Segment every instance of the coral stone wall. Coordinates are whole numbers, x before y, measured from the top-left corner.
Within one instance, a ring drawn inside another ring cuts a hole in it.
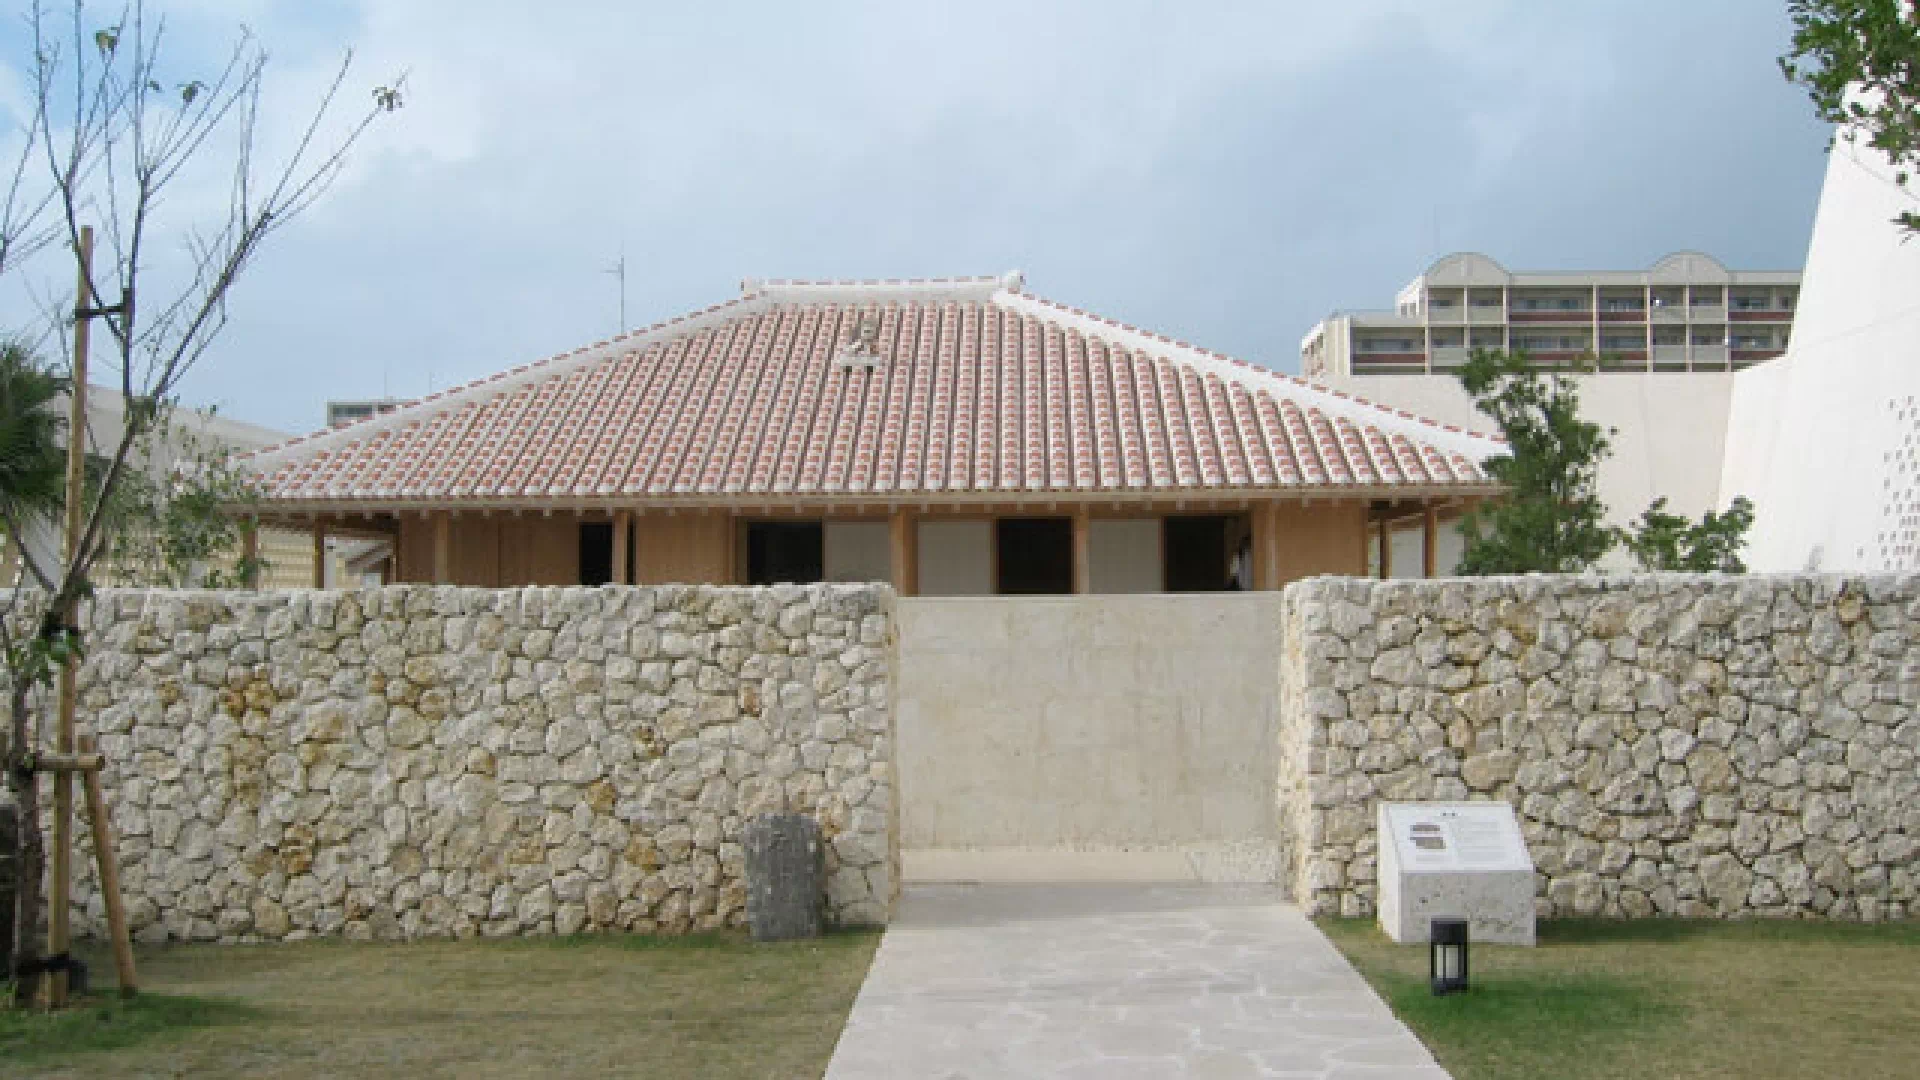
[[[1371,914],[1376,896],[1375,801],[1498,798],[1516,807],[1535,863],[1541,916],[1812,916],[1872,920],[1920,915],[1920,767],[1920,577],[1672,577],[1557,577],[1391,582],[1318,578],[1287,589],[1281,670],[1282,767],[1277,795],[1283,833],[1291,838],[1293,895],[1314,913]]]
[[[355,592],[105,592],[87,612],[89,652],[80,676],[82,724],[99,732],[125,890],[136,935],[146,941],[554,933],[600,930],[679,931],[744,924],[742,828],[754,813],[785,808],[813,814],[827,839],[829,918],[841,923],[883,922],[896,889],[892,717],[893,595],[884,585],[735,589],[700,587],[488,590],[406,586]],[[76,925],[98,932],[103,918],[89,856],[77,864]]]

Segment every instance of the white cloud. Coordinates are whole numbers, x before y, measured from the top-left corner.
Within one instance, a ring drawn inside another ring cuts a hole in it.
[[[1378,305],[1443,242],[1495,248],[1516,265],[1538,257],[1498,222],[1546,214],[1560,177],[1516,194],[1514,182],[1581,134],[1570,128],[1631,86],[1653,80],[1726,120],[1767,127],[1779,153],[1757,174],[1751,161],[1690,162],[1700,184],[1726,183],[1733,167],[1805,204],[1805,213],[1757,226],[1788,251],[1802,244],[1821,161],[1817,139],[1798,145],[1791,95],[1754,106],[1761,75],[1698,81],[1680,64],[1653,68],[1640,53],[1647,17],[1724,25],[1719,42],[1770,66],[1768,33],[1732,19],[1742,0],[1674,15],[1646,0],[1594,10],[1525,3],[968,3],[529,3],[500,0],[375,0],[330,6],[243,0],[175,0],[181,32],[206,49],[246,21],[271,50],[268,148],[281,151],[346,46],[357,60],[341,104],[356,114],[372,85],[408,70],[407,107],[378,124],[327,201],[281,236],[235,297],[235,322],[192,387],[241,417],[291,427],[317,422],[323,397],[424,390],[533,358],[613,330],[613,284],[599,270],[625,245],[636,322],[723,298],[741,276],[995,272],[1023,264],[1036,290],[1286,367],[1307,324],[1328,308]],[[1603,216],[1585,229],[1541,238],[1578,263],[1621,234]],[[1622,198],[1645,204],[1674,179],[1620,176]],[[181,210],[219,205],[212,185],[196,197],[183,192]]]

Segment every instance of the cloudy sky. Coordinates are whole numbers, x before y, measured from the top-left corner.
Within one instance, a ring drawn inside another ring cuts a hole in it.
[[[1792,268],[1803,261],[1824,164],[1825,131],[1774,65],[1788,34],[1783,4],[1768,0],[1262,3],[746,3],[163,0],[183,68],[213,53],[244,23],[271,49],[272,119],[285,129],[345,47],[357,50],[353,96],[407,70],[407,106],[379,125],[324,203],[276,237],[233,297],[232,323],[186,386],[189,400],[287,431],[318,426],[326,398],[419,394],[603,338],[619,328],[618,285],[604,270],[624,251],[630,326],[735,296],[743,277],[946,276],[1024,270],[1030,291],[1291,372],[1304,332],[1330,309],[1379,307],[1436,256],[1472,248],[1519,269],[1636,268],[1675,248],[1701,248],[1740,268]],[[0,140],[18,123],[24,36],[16,19],[0,30]],[[0,284],[0,318],[26,318],[26,291],[66,276],[32,269]],[[178,219],[199,201],[186,191],[170,207]]]

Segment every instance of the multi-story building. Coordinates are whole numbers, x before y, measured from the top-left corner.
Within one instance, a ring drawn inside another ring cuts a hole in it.
[[[1393,311],[1338,312],[1316,325],[1302,341],[1302,373],[1309,378],[1380,374],[1445,372],[1459,367],[1476,348],[1523,351],[1544,367],[1572,367],[1598,355],[1602,369],[1679,372],[1737,370],[1776,357],[1786,350],[1802,275],[1794,271],[1732,271],[1708,255],[1688,251],[1667,255],[1645,271],[1514,273],[1481,253],[1460,253],[1441,258],[1400,292]]]

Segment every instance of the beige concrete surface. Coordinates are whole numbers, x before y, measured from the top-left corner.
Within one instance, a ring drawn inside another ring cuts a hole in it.
[[[906,882],[987,883],[1204,883],[1239,884],[1270,883],[1279,880],[1278,849],[1270,843],[1256,842],[1250,844],[1118,849],[1010,848],[976,849],[919,849],[902,851],[902,875]]]
[[[1288,1078],[1330,1080],[1446,1080],[1446,1074],[1316,928],[1267,888],[1240,886],[910,886],[856,1002],[826,1074],[828,1080],[1059,1078]]]
[[[1277,850],[1272,794],[1277,768],[1276,713],[1280,593],[974,598],[903,598],[899,603],[899,766],[902,803],[902,848],[907,849],[1176,849],[1263,844]]]

